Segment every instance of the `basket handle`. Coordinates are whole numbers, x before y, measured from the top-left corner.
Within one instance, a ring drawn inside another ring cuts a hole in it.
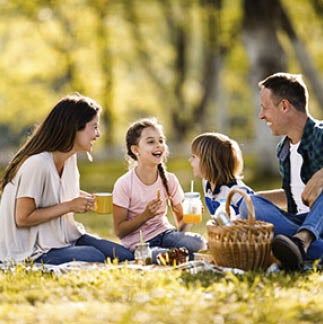
[[[230,205],[231,199],[235,193],[239,193],[244,199],[246,202],[248,210],[248,221],[249,225],[253,225],[255,222],[255,214],[254,207],[252,203],[251,199],[248,194],[245,193],[247,192],[237,189],[232,189],[229,193],[226,200],[226,204],[225,209],[226,209],[226,213],[230,216]]]

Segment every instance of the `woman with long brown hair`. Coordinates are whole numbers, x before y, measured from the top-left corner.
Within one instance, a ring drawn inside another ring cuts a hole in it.
[[[1,179],[0,224],[0,262],[10,258],[16,261],[32,260],[36,262],[56,264],[72,261],[104,262],[109,257],[121,260],[132,259],[133,255],[130,251],[118,244],[89,235],[81,224],[77,223],[74,219],[74,213],[84,213],[94,208],[94,196],[79,189],[79,172],[77,166],[77,152],[91,152],[94,141],[100,136],[99,127],[99,119],[101,107],[92,99],[78,94],[63,97],[55,106],[44,121],[38,126],[30,137],[18,151],[9,163]]]

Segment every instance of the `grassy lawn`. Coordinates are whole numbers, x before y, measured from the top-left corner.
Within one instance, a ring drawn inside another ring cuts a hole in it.
[[[184,271],[165,268],[161,271],[149,271],[135,270],[124,267],[98,267],[94,269],[69,272],[59,275],[30,270],[28,267],[20,266],[6,272],[0,271],[0,323],[118,323],[123,324],[136,323],[217,323],[323,323],[323,276],[314,269],[305,273],[288,274],[283,272],[268,275],[258,272],[250,272],[240,276],[232,273],[218,274],[207,271],[192,274]],[[80,164],[82,188],[91,192],[112,190],[115,179],[125,172],[125,166],[121,163],[108,162],[92,164],[88,163]],[[98,215],[94,213],[75,215],[87,228],[91,232],[118,241],[113,232],[112,219],[111,215]],[[189,190],[191,178],[191,170],[185,159],[168,163],[168,169],[177,174],[185,190]],[[280,184],[276,178],[268,181],[255,176],[256,180],[246,174],[246,182],[257,190],[268,187],[273,188]],[[191,231],[197,231],[205,235],[205,223],[209,217],[206,212],[202,224],[193,226]],[[199,179],[195,182],[196,190],[201,190]]]
[[[117,269],[99,268],[95,270],[70,272],[58,276],[27,271],[22,267],[18,267],[14,272],[0,273],[0,323],[139,323],[242,323],[323,323],[323,282],[321,274],[315,271],[304,274],[292,274],[278,273],[266,276],[262,273],[250,273],[240,276],[229,273],[225,275],[216,275],[209,272],[200,272],[194,275],[178,270],[152,271],[131,270],[124,268]]]

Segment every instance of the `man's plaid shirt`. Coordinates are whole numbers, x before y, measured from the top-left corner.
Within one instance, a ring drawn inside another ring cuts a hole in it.
[[[298,150],[298,153],[302,155],[303,159],[303,164],[301,170],[301,178],[305,185],[315,172],[323,167],[323,121],[316,120],[310,117],[308,117]],[[279,160],[280,168],[280,173],[282,177],[282,186],[286,193],[288,201],[288,211],[295,214],[297,211],[296,205],[292,197],[290,183],[291,179],[290,178],[290,139],[286,137],[277,145],[277,156]]]

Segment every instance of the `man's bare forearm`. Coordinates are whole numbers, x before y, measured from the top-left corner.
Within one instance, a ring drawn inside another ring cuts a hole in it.
[[[280,208],[285,209],[287,208],[287,201],[285,193],[283,189],[276,189],[272,190],[260,191],[256,192],[256,195],[258,195],[270,201],[274,204]]]

